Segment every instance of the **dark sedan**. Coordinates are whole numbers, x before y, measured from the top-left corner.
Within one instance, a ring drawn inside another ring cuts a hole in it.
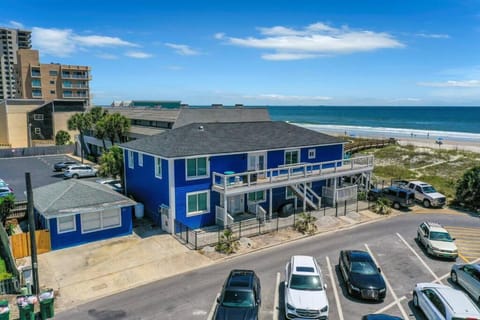
[[[57,172],[61,171],[65,169],[69,166],[78,164],[78,162],[72,160],[68,160],[66,161],[58,162],[54,164],[54,168],[53,168],[55,172]]]
[[[215,311],[214,320],[258,320],[258,315],[261,302],[261,292],[260,281],[259,279],[253,270],[232,270],[226,280],[221,293],[217,300],[218,304]]]
[[[386,295],[386,285],[380,270],[377,266],[368,252],[356,250],[343,250],[340,252],[339,263],[339,267],[349,295],[365,299],[382,301]]]

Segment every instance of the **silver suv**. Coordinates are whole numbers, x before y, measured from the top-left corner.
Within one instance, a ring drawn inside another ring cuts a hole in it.
[[[452,266],[451,274],[451,278],[453,282],[458,284],[464,288],[473,298],[475,300],[480,304],[480,263],[473,263],[471,264],[456,264]]]
[[[421,309],[428,320],[444,320],[467,319],[480,319],[480,310],[470,299],[464,292],[452,288],[448,286],[431,283],[417,283],[413,291],[413,303],[415,307]]]
[[[404,187],[409,189],[415,193],[415,199],[423,204],[423,206],[427,208],[432,207],[443,207],[446,203],[446,197],[442,194],[437,191],[433,186],[427,183],[420,181],[411,181]]]
[[[454,242],[455,239],[451,237],[447,230],[443,228],[443,226],[437,223],[431,222],[422,222],[419,226],[417,232],[417,241],[426,248],[428,254],[439,257],[449,258],[455,260],[458,256],[458,250]]]
[[[68,168],[64,171],[64,177],[67,178],[71,178],[88,177],[97,176],[97,174],[98,170],[88,165],[73,165],[73,166],[66,167]]]

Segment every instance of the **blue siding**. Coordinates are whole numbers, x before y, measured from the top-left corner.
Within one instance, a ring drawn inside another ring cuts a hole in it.
[[[70,247],[95,241],[107,239],[120,236],[128,235],[132,233],[132,220],[133,206],[122,207],[121,214],[122,224],[120,227],[94,232],[82,234],[81,229],[81,221],[80,214],[75,215],[76,223],[76,231],[59,234],[57,234],[57,219],[55,218],[49,219],[49,227],[51,239],[51,248],[54,250]]]
[[[134,168],[132,169],[128,167],[128,158],[127,151],[125,151],[124,156],[125,161],[127,194],[129,196],[133,196],[134,200],[143,204],[144,206],[145,214],[151,218],[157,225],[161,225],[161,218],[158,208],[163,204],[169,206],[169,188],[168,165],[168,161],[162,158],[162,179],[155,177],[155,164],[153,156],[144,154],[143,157],[143,167],[138,166],[138,153],[134,151]]]

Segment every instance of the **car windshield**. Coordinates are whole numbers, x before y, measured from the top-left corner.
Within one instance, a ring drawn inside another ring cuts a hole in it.
[[[291,289],[302,290],[308,290],[313,291],[322,290],[322,284],[319,276],[315,275],[310,276],[308,275],[301,275],[293,274],[291,279],[290,286]]]
[[[430,235],[430,240],[438,241],[451,242],[453,241],[449,233],[443,232],[431,232]]]
[[[370,262],[366,261],[353,261],[351,265],[351,272],[354,273],[365,275],[374,275],[378,273],[378,269]]]
[[[249,291],[236,291],[228,290],[230,291],[226,291],[223,298],[222,305],[226,307],[230,307],[243,308],[252,307],[255,305],[253,292]]]
[[[437,192],[435,188],[432,186],[427,186],[423,187],[424,194],[425,193],[435,193]]]

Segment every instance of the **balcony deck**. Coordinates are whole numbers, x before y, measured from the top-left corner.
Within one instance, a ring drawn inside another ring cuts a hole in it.
[[[339,177],[363,173],[368,173],[373,171],[374,161],[374,156],[364,156],[348,159],[315,163],[305,163],[257,171],[251,171],[226,175],[221,173],[213,172],[212,181],[213,190],[226,195],[235,195],[274,188],[283,187],[295,184],[323,180]]]

